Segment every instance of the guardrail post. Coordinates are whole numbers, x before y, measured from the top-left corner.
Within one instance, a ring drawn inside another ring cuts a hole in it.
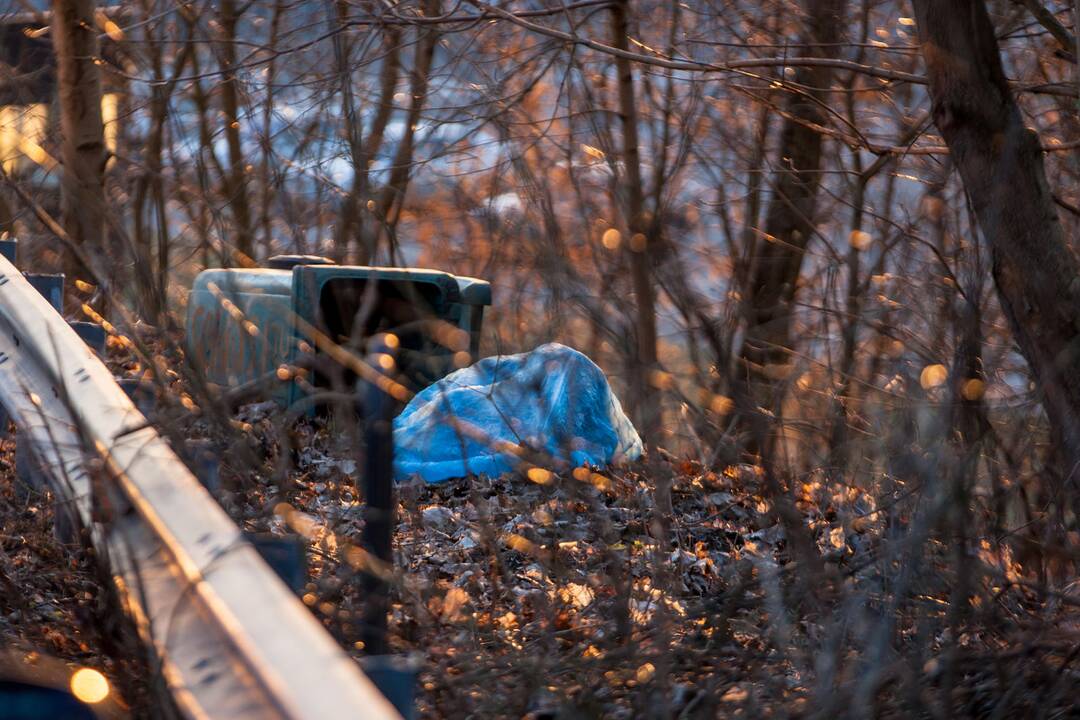
[[[147,417],[152,417],[155,410],[156,401],[154,385],[150,382],[135,378],[120,378],[116,382],[132,401],[140,412]]]
[[[220,470],[220,463],[212,441],[208,439],[193,439],[185,441],[185,459],[193,473],[199,481],[215,498],[221,489]]]
[[[63,313],[63,304],[65,275],[61,274],[27,273],[23,274],[29,282],[42,296],[46,298],[58,313]]]
[[[362,538],[364,549],[387,569],[393,566],[392,539],[394,524],[393,453],[392,422],[399,403],[386,390],[368,381],[363,394],[363,421],[365,448],[363,471],[365,518]],[[367,655],[383,655],[388,652],[387,635],[387,616],[389,609],[389,584],[378,571],[363,573],[363,586],[365,598],[362,638]],[[369,344],[369,364],[388,378],[395,365],[389,362],[387,368],[379,361],[388,357],[394,359],[395,349],[387,345],[385,336],[375,336]]]
[[[74,329],[81,339],[100,357],[104,357],[106,346],[106,341],[107,335],[104,328],[100,325],[96,323],[84,321],[69,321],[69,325]]]
[[[12,264],[17,265],[17,251],[18,243],[16,239],[12,238],[6,238],[0,241],[0,256],[2,256],[9,260]]]
[[[263,559],[298,597],[303,593],[308,573],[306,557],[308,549],[305,539],[295,534],[280,536],[269,533],[252,533],[248,532],[244,534],[245,539],[253,545]]]

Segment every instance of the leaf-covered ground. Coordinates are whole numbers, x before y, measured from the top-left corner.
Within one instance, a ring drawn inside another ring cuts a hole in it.
[[[880,487],[855,489],[816,475],[782,490],[810,553],[798,557],[771,502],[761,468],[745,465],[712,471],[694,463],[666,460],[610,472],[581,468],[562,476],[540,469],[514,476],[400,485],[391,639],[395,651],[416,654],[420,668],[419,709],[423,717],[801,717],[806,716],[981,717],[1039,710],[1047,717],[1063,716],[1077,683],[1075,595],[1048,596],[1024,580],[1007,544],[977,544],[960,574],[951,563],[952,549],[923,527],[923,514],[910,489],[894,488],[894,503],[883,505]],[[358,570],[371,566],[359,546],[363,519],[356,484],[358,460],[333,420],[302,421],[291,430],[293,450],[280,450],[281,417],[264,404],[243,409],[235,420],[264,467],[224,467],[226,507],[250,529],[301,533],[310,540],[311,560],[304,600],[341,642],[359,656],[363,601]],[[955,587],[968,584],[965,612],[951,615]],[[1057,638],[1045,633],[1049,627],[1063,627]]]
[[[1080,595],[1066,582],[1048,583],[1019,565],[1010,538],[952,540],[938,489],[893,478],[853,486],[819,473],[770,485],[763,469],[752,464],[717,468],[666,458],[621,469],[579,469],[559,475],[539,467],[518,475],[399,485],[390,639],[394,651],[414,658],[418,672],[418,710],[421,717],[1014,717],[1069,717],[1079,677]],[[180,390],[157,418],[177,446],[196,438],[222,459],[212,492],[245,530],[304,536],[308,543],[308,581],[300,596],[348,651],[362,658],[362,570],[374,567],[360,547],[363,518],[358,479],[362,461],[348,421],[289,417],[271,403],[256,403],[213,422],[210,412],[193,415]],[[52,541],[47,502],[28,509],[12,503],[9,486],[4,492],[4,574],[31,603],[18,610],[6,599],[0,629],[9,637],[77,663],[93,664],[136,695],[147,689],[128,657],[111,649],[105,612],[85,612],[103,601],[87,554]],[[10,443],[0,461],[10,477]]]
[[[132,630],[116,611],[116,596],[109,592],[91,551],[76,543],[59,542],[54,531],[55,514],[51,496],[22,487],[15,474],[15,445],[10,435],[0,441],[0,675],[4,677],[66,687],[71,672],[86,666],[104,674],[111,684],[110,698],[96,707],[103,717],[158,717],[148,690],[152,683],[141,648],[133,642]]]

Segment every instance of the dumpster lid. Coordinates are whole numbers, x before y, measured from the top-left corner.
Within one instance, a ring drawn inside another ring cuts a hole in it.
[[[471,278],[461,278],[442,271],[418,268],[355,266],[314,266],[300,265],[294,271],[303,283],[312,283],[308,286],[321,288],[325,282],[352,279],[360,279],[391,282],[425,283],[439,288],[443,301],[449,303],[490,304],[490,287],[487,282]],[[470,293],[470,299],[466,299],[465,293]]]
[[[292,254],[281,254],[270,257],[266,262],[266,267],[274,269],[283,269],[287,270],[299,265],[337,265],[334,261],[326,257],[314,255]]]
[[[492,302],[492,293],[490,283],[486,281],[475,278],[464,276],[456,276],[460,294],[460,302],[469,305],[479,305],[490,306]]]

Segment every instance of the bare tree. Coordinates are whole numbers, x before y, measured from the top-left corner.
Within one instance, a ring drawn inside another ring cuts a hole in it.
[[[636,355],[633,365],[638,420],[643,437],[648,445],[655,445],[660,421],[658,398],[649,376],[657,362],[657,338],[655,300],[650,255],[655,252],[657,224],[648,222],[646,216],[644,181],[642,177],[638,132],[639,116],[632,64],[622,55],[616,58],[619,115],[622,131],[622,156],[624,167],[623,189],[627,224],[631,236],[626,246],[630,255],[631,276],[636,305]],[[612,6],[612,42],[614,47],[627,52],[630,32],[628,24],[629,0],[618,0]]]
[[[254,240],[249,199],[247,161],[244,153],[241,130],[240,101],[237,72],[237,29],[243,13],[250,4],[244,4],[238,8],[234,0],[222,0],[219,7],[219,24],[221,36],[218,50],[221,69],[221,94],[224,117],[224,132],[227,144],[229,163],[228,173],[224,180],[225,192],[233,214],[233,245],[242,262],[254,255]]]
[[[771,182],[773,195],[767,210],[764,226],[753,242],[744,297],[747,327],[741,355],[741,366],[735,370],[743,378],[751,378],[761,393],[755,393],[755,403],[770,410],[775,399],[771,394],[779,371],[791,365],[791,327],[794,302],[806,247],[815,233],[816,199],[821,182],[823,137],[822,127],[828,123],[826,100],[833,73],[827,65],[795,68],[793,86],[783,109],[784,120]],[[809,0],[806,6],[806,25],[804,45],[813,57],[834,58],[844,24],[845,0]]]
[[[95,4],[93,0],[54,0],[51,32],[57,61],[59,101],[62,135],[63,180],[62,188],[63,227],[74,241],[95,252],[104,251],[105,225],[104,170],[106,159],[101,104],[101,80],[98,66],[99,52],[95,18]],[[79,268],[72,257],[66,261],[66,270],[73,275]]]
[[[1048,186],[1038,134],[1026,126],[1002,66],[995,30],[982,0],[915,0],[916,18],[930,85],[934,121],[947,143],[990,250],[998,296],[1016,340],[1035,377],[1069,479],[1080,469],[1080,318],[1080,266],[1065,241],[1052,194]]]
[[[351,44],[345,38],[336,38],[335,57],[339,66],[342,101],[345,108],[344,119],[350,158],[353,174],[352,185],[340,208],[335,245],[341,257],[357,256],[369,260],[375,256],[374,240],[378,234],[374,232],[363,233],[363,217],[360,212],[361,201],[370,194],[370,165],[382,146],[386,129],[394,109],[393,98],[397,85],[401,65],[400,58],[401,31],[397,26],[391,25],[383,29],[384,39],[376,110],[365,138],[362,116],[354,96],[351,65]],[[347,4],[339,1],[336,5],[339,23],[345,24]],[[356,252],[349,250],[355,236],[358,240]],[[372,243],[369,247],[362,246],[365,237]]]
[[[389,178],[380,195],[375,209],[376,221],[382,223],[387,239],[387,247],[390,259],[396,257],[396,245],[395,234],[405,200],[412,168],[416,130],[428,97],[431,68],[439,35],[435,25],[418,24],[416,50],[413,66],[411,70],[410,101],[404,124],[403,133],[392,161]],[[441,0],[425,0],[421,17],[436,18],[441,14]],[[377,251],[377,242],[371,248],[370,257],[366,248],[361,248],[361,262],[370,262]],[[389,84],[389,73],[394,67],[392,62],[384,81]]]

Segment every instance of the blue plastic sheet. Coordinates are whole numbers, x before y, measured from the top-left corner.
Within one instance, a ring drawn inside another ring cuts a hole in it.
[[[416,395],[394,422],[395,473],[399,481],[415,475],[430,483],[453,478],[484,474],[492,476],[514,471],[522,461],[522,448],[540,452],[551,470],[585,465],[602,466],[639,458],[643,443],[612,392],[603,371],[585,355],[564,345],[552,343],[523,354],[490,357],[453,373]]]

